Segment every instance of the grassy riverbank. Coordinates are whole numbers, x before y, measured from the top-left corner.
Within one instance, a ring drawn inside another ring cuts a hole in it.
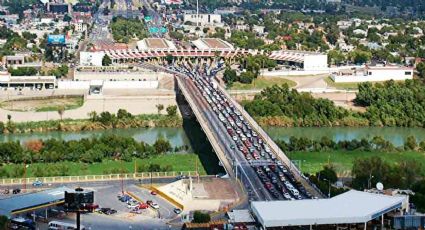
[[[27,171],[27,177],[58,176],[96,175],[121,173],[133,173],[136,166],[138,172],[142,172],[157,171],[194,171],[198,170],[201,175],[207,174],[199,159],[198,155],[194,154],[166,154],[143,159],[135,159],[129,162],[109,160],[104,160],[103,162],[90,164],[78,162],[45,163],[39,163],[29,164]],[[15,175],[14,171],[25,168],[23,164],[6,164],[3,168],[10,175]],[[40,170],[46,171],[44,175],[40,175]],[[17,177],[15,176],[7,176],[10,177]]]
[[[328,162],[334,165],[335,169],[339,174],[343,174],[348,175],[351,170],[355,159],[368,158],[375,156],[379,156],[385,161],[391,164],[396,164],[404,160],[410,161],[422,162],[422,173],[425,173],[425,152],[406,151],[398,152],[377,152],[355,151],[324,151],[322,152],[297,152],[287,153],[290,159],[294,160],[294,163],[298,165],[301,170],[305,173],[315,173],[323,169],[323,166],[328,164]]]
[[[172,116],[155,114],[145,115],[135,115],[130,118],[116,119],[110,122],[104,122],[91,119],[75,119],[53,120],[33,122],[28,122],[14,123],[12,119],[11,125],[5,124],[4,125],[3,133],[26,133],[37,132],[60,131],[78,131],[101,130],[116,128],[125,128],[158,127],[182,127],[182,118],[178,116]]]
[[[296,82],[280,77],[265,77],[261,76],[253,80],[251,84],[246,84],[238,82],[234,82],[231,88],[229,89],[234,90],[248,90],[263,89],[271,86],[276,85],[288,84],[289,87],[293,87],[296,86]]]

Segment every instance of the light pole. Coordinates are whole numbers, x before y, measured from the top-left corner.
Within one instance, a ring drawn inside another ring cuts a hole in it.
[[[371,185],[371,180],[375,177],[371,174],[373,173],[370,173],[368,181],[368,189],[370,189]]]
[[[331,184],[330,180],[329,180],[325,178],[323,180],[328,182],[328,198],[332,197],[331,196]]]

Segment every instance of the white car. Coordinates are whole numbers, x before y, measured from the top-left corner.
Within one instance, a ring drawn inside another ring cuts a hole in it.
[[[159,209],[159,205],[156,203],[152,203],[150,206],[155,209]]]

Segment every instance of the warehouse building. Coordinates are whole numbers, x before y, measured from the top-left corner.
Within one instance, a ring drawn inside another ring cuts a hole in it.
[[[362,225],[366,230],[369,221],[376,220],[384,224],[384,215],[391,212],[402,212],[409,209],[408,196],[390,196],[352,190],[329,199],[293,200],[295,201],[259,201],[251,203],[251,208],[254,215],[258,222],[265,228],[296,226],[310,226],[310,230],[315,226],[328,226],[328,229],[334,229],[336,225]]]
[[[331,77],[336,83],[362,82],[373,82],[393,80],[398,81],[403,81],[409,79],[413,79],[413,74],[414,70],[413,67],[393,66],[367,66],[363,67],[348,69],[342,69],[332,74]]]
[[[304,51],[284,50],[274,51],[270,54],[269,58],[275,60],[280,64],[285,64],[289,66],[295,66],[305,71],[319,71],[328,70],[328,59],[326,54],[321,53]]]

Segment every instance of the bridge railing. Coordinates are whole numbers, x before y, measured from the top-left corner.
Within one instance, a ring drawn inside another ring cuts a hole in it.
[[[48,177],[41,177],[19,178],[6,178],[0,179],[0,186],[14,185],[31,184],[36,181],[40,181],[44,184],[57,183],[63,183],[86,182],[106,181],[123,180],[137,179],[158,178],[171,178],[176,177],[181,175],[188,176],[198,176],[198,173],[195,171],[172,171],[170,172],[145,172],[137,173],[117,174],[95,175],[68,176]]]
[[[272,151],[277,155],[278,159],[281,159],[289,168],[289,169],[299,181],[305,185],[306,184],[314,190],[309,190],[315,194],[313,195],[324,197],[322,192],[306,177],[304,175],[298,168],[277,145],[271,138],[258,124],[245,110],[245,109],[230,96],[223,87],[222,87],[216,82],[221,91],[225,94],[228,99],[232,101],[235,106],[242,114],[251,125],[258,133],[258,135],[262,137],[269,145]]]

